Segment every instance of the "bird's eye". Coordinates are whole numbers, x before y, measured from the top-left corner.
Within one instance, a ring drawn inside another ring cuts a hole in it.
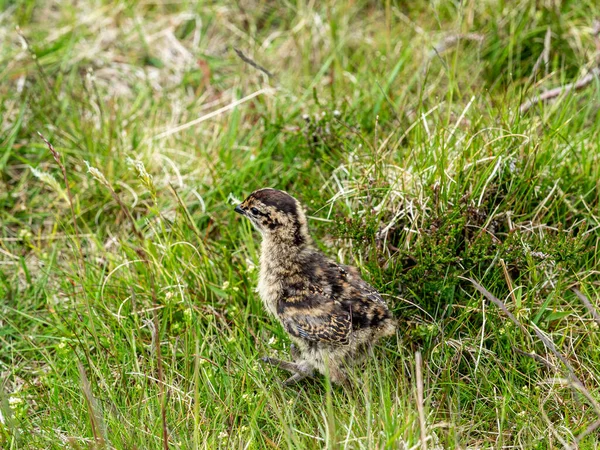
[[[250,211],[253,215],[257,215],[259,214],[259,210],[257,208],[253,207],[250,210]]]

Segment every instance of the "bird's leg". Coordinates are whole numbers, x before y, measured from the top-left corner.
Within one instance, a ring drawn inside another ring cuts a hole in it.
[[[293,360],[295,361],[299,359],[300,357],[300,351],[297,346],[293,343],[290,346],[290,354]]]
[[[261,360],[268,364],[288,371],[292,373],[297,373],[301,371],[298,364],[293,362],[290,362],[269,357],[265,357]]]
[[[289,371],[293,375],[285,381],[284,384],[287,385],[293,384],[298,381],[304,378],[312,375],[314,369],[309,363],[305,361],[295,362],[290,362],[268,357],[263,357],[262,361],[270,365]]]

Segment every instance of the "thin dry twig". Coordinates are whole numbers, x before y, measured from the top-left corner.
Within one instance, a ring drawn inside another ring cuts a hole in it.
[[[574,368],[572,367],[570,363],[558,350],[552,340],[545,335],[533,322],[531,325],[535,333],[542,342],[546,348],[550,350],[557,358],[559,358],[568,371],[570,376],[576,381],[581,382],[575,374]]]
[[[592,33],[596,48],[595,62],[596,66],[587,74],[577,82],[567,84],[547,91],[539,95],[534,96],[533,98],[521,104],[518,111],[523,114],[539,103],[552,100],[564,93],[566,94],[572,91],[578,91],[590,85],[594,80],[600,76],[600,67],[597,66],[600,64],[600,21],[596,20],[593,22]],[[546,35],[544,51],[541,56],[542,57],[546,51],[546,47],[550,46],[550,30],[549,28]],[[534,72],[531,76],[535,75],[536,68],[534,65]],[[538,65],[536,61],[536,66]]]
[[[600,426],[600,419],[599,419],[594,422],[588,425],[589,426],[577,436],[575,440],[576,444],[578,444],[588,435],[592,433],[597,430]],[[573,448],[576,449],[578,448],[578,445],[574,445]]]
[[[600,68],[595,67],[585,76],[576,82],[567,84],[547,91],[542,94],[534,96],[532,99],[525,102],[519,107],[519,112],[522,114],[526,113],[531,108],[539,103],[554,99],[564,93],[568,93],[574,90],[580,90],[586,87],[600,75]]]
[[[475,288],[481,293],[490,301],[500,308],[511,320],[516,325],[527,335],[529,335],[528,331],[508,309],[504,303],[494,296],[481,285],[477,282],[470,278],[460,277],[472,283]]]
[[[514,347],[512,347],[514,351],[520,354],[531,358],[543,365],[549,369],[554,371],[558,371],[558,368],[556,367],[547,360],[540,356],[534,353],[529,353],[518,348],[513,346]]]
[[[263,67],[247,56],[240,50],[236,48],[233,48],[233,49],[240,59],[251,66],[264,73],[270,78],[274,78],[274,74]]]

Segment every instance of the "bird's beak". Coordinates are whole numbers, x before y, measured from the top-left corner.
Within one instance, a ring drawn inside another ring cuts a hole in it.
[[[234,211],[242,215],[245,215],[245,211],[239,206],[241,205],[239,205],[234,208]]]

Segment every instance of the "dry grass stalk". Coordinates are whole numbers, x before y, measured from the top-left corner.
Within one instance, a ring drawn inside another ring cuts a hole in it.
[[[247,96],[233,102],[225,106],[205,115],[177,127],[165,131],[155,136],[154,139],[161,139],[184,130],[219,115],[240,105],[260,95],[267,93],[273,93],[275,89],[268,87],[259,90]]]
[[[153,341],[156,343],[155,348],[156,353],[159,385],[159,390],[161,401],[161,411],[162,433],[163,450],[169,450],[168,439],[168,432],[166,416],[166,408],[167,396],[165,391],[163,377],[164,379],[159,331],[159,323],[156,308],[153,315],[153,326],[152,330],[153,334]]]
[[[543,65],[547,72],[549,64],[550,58],[551,38],[552,32],[550,27],[548,26],[544,41],[544,47],[541,53],[533,67],[532,72],[530,79],[534,79],[543,63]]]
[[[126,205],[123,202],[112,186],[104,176],[101,171],[96,168],[91,166],[88,161],[84,161],[88,169],[88,172],[98,181],[108,189],[115,202],[117,203],[122,211],[130,222],[132,227],[133,232],[142,244],[144,241],[144,236],[138,228],[134,219]]]
[[[582,294],[578,289],[574,288],[572,290],[581,301],[589,312],[598,325],[600,325],[600,314],[595,308],[585,295]]]
[[[568,377],[563,383],[582,394],[588,401],[593,408],[596,414],[600,417],[600,403],[591,393],[575,373],[574,368],[567,359],[557,348],[551,339],[546,336],[534,323],[530,323],[534,332],[547,349],[559,359],[566,368]],[[479,292],[499,307],[507,316],[525,332],[528,334],[525,328],[507,308],[502,301],[494,296],[482,286],[474,280],[467,278]],[[565,448],[575,449],[578,448],[577,444],[586,436],[600,427],[600,419],[590,424],[581,434],[576,437],[574,446],[569,446],[565,444]],[[519,353],[528,356],[533,357],[536,361],[540,362],[550,368],[554,368],[548,362],[536,355],[527,353],[518,349],[514,349]],[[590,302],[580,292],[578,296],[585,304]],[[576,294],[580,291],[574,290]]]
[[[104,427],[102,421],[102,417],[98,407],[97,402],[92,392],[91,385],[82,364],[78,360],[77,364],[81,379],[82,387],[90,419],[92,430],[94,436],[95,442],[102,446],[106,443],[103,434]]]
[[[68,181],[65,167],[60,158],[60,154],[55,149],[51,143],[38,131],[39,137],[45,142],[55,161],[58,165],[60,167],[67,193],[69,206],[71,211],[72,218],[75,235],[75,241],[76,241],[80,259],[79,260],[79,265],[82,276],[84,272],[83,263],[84,259],[80,237],[81,235],[77,223],[73,198]]]
[[[420,431],[421,450],[427,450],[427,443],[426,426],[424,408],[424,389],[423,385],[422,362],[422,357],[419,351],[415,354],[417,393],[417,405],[419,417]]]

